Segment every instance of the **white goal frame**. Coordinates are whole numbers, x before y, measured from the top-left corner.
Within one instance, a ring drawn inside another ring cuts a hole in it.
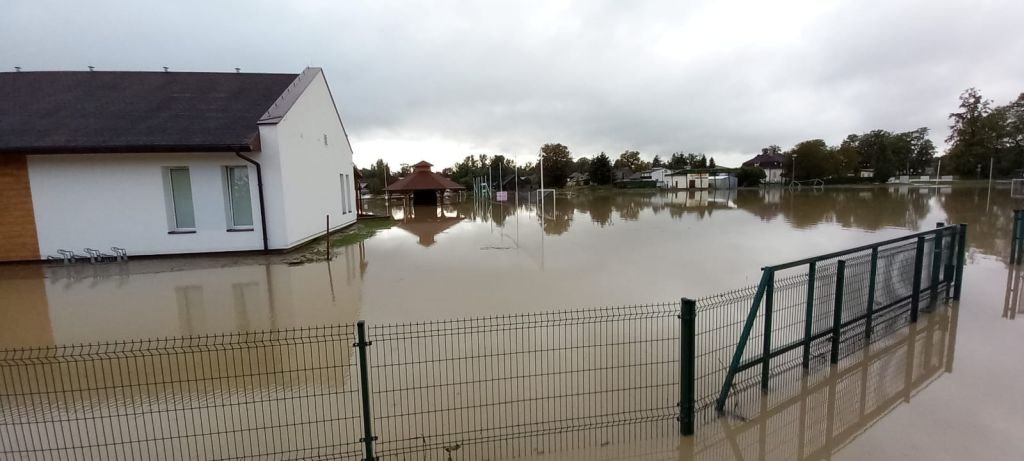
[[[1024,198],[1024,178],[1020,179],[1011,179],[1011,185],[1010,192],[1011,198]]]

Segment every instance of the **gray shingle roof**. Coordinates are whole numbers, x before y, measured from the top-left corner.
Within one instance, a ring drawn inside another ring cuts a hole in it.
[[[294,74],[142,72],[10,72],[0,73],[0,153],[167,152],[250,151],[258,147],[258,122],[299,75]]]

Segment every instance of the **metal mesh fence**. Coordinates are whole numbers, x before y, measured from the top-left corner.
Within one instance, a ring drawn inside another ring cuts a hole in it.
[[[679,393],[679,303],[436,322],[374,326],[370,328],[371,389],[377,453],[382,457],[446,459],[449,452],[457,453],[461,459],[491,459],[544,453],[582,444],[579,437],[591,438],[597,444],[672,434],[677,428]]]
[[[789,264],[767,267],[760,286],[743,290],[744,300],[756,312],[750,321],[750,331],[745,339],[742,334],[744,320],[733,317],[729,323],[730,335],[740,351],[734,368],[729,364],[724,372],[716,370],[723,378],[722,392],[738,393],[759,385],[766,390],[770,388],[772,377],[795,367],[816,367],[825,366],[861,348],[873,336],[891,328],[891,321],[905,315],[915,322],[919,311],[928,311],[941,297],[948,297],[954,281],[959,233],[955,225],[901,239]],[[718,398],[723,410],[728,394],[719,394]],[[765,291],[760,299],[756,295],[758,287]]]
[[[336,326],[295,330],[164,339],[1,351],[0,361],[0,459],[360,459],[358,392],[351,378],[356,367],[352,360],[353,326]]]

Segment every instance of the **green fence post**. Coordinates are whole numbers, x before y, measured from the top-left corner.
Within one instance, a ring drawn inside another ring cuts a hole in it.
[[[358,349],[360,380],[360,392],[362,400],[363,437],[359,440],[364,443],[364,460],[369,461],[377,460],[374,454],[374,442],[377,438],[373,436],[372,423],[371,406],[368,374],[367,347],[373,343],[366,340],[365,322],[361,320],[357,322],[357,343],[352,345]]]
[[[869,283],[867,299],[865,326],[865,338],[870,340],[873,326],[873,314],[876,290],[877,266],[879,249],[875,246],[872,250],[870,262]]]
[[[942,256],[943,234],[941,229],[945,224],[939,221],[936,225],[937,230],[933,239],[933,251],[931,268],[930,287],[930,293],[929,306],[935,306],[937,303],[939,285],[942,266]]]
[[[803,347],[802,362],[802,366],[805,370],[809,368],[811,340],[813,333],[813,317],[814,297],[816,274],[816,261],[812,261],[808,267],[808,282],[806,302]]]
[[[1016,210],[1016,217],[1015,222],[1017,223],[1016,244],[1016,264],[1020,264],[1024,258],[1024,210]]]
[[[768,270],[763,270],[762,277],[748,313],[728,370],[715,405],[716,411],[722,413],[737,370],[740,364],[754,324],[761,301],[763,298],[767,284]]]
[[[967,224],[959,224],[958,226],[959,234],[957,239],[956,270],[953,299],[960,300],[965,262],[967,243]]]
[[[910,322],[917,322],[919,310],[923,264],[925,241],[925,236],[917,237],[917,244],[916,248],[911,299]]]
[[[695,363],[696,359],[695,338],[696,301],[684,297],[681,301],[680,328],[680,419],[680,430],[683,435],[694,435],[695,417],[695,390],[696,382]]]
[[[948,254],[944,253],[944,258],[947,262],[944,266],[943,271],[944,293],[945,301],[948,302],[951,298],[951,292],[955,275],[955,263],[958,245],[958,234],[955,227],[951,226],[946,226],[946,232],[948,232],[950,241]]]
[[[833,319],[831,345],[830,363],[837,364],[839,360],[839,346],[840,342],[842,318],[843,296],[845,281],[845,270],[846,260],[838,260],[836,270],[835,300],[833,312]]]
[[[1016,264],[1018,261],[1018,247],[1017,243],[1019,239],[1020,215],[1021,210],[1014,210],[1013,213],[1011,243],[1010,264]]]
[[[762,356],[761,387],[762,391],[767,391],[768,387],[770,367],[771,347],[772,322],[774,298],[774,269],[768,269],[768,283],[765,294],[765,310],[763,340]]]

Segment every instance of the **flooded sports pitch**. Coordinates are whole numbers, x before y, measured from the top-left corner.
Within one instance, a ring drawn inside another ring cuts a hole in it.
[[[762,267],[935,228],[937,221],[969,225],[964,293],[958,307],[942,309],[874,344],[840,371],[798,379],[772,394],[754,418],[707,423],[694,439],[676,437],[642,421],[613,440],[585,434],[533,449],[488,452],[486,459],[527,456],[542,459],[850,459],[883,458],[938,459],[1008,459],[1024,451],[1024,443],[1013,436],[1023,428],[1024,398],[1014,390],[1024,378],[1024,369],[1013,356],[1024,344],[1024,306],[1018,294],[1022,276],[1008,266],[1013,209],[1024,206],[1003,187],[896,187],[667,192],[590,192],[544,198],[524,195],[503,203],[474,199],[431,208],[388,206],[381,200],[367,200],[369,211],[395,217],[396,224],[359,243],[333,248],[330,260],[301,260],[293,255],[201,256],[130,260],[126,263],[59,265],[11,264],[0,267],[0,349],[321,327],[325,325],[388,324],[655,303],[676,303],[681,297],[697,298],[756,284]],[[342,351],[298,338],[285,346],[333,368],[351,370],[350,347]],[[322,391],[303,403],[313,407],[332,404],[323,392],[345,386],[335,377],[322,382],[314,371],[297,378],[297,387]],[[291,360],[266,351],[243,358],[239,370],[268,375]],[[317,430],[315,437],[357,440],[355,421],[338,420]],[[215,367],[191,373],[193,357],[173,362],[185,375],[218,376]],[[53,377],[16,383],[18,388],[53,388]],[[231,457],[228,449],[221,447],[205,452],[210,459]],[[355,333],[347,330],[329,333],[349,346]],[[27,403],[4,401],[9,419]],[[231,382],[219,382],[212,393],[231,395]],[[45,454],[25,451],[19,459],[46,459]],[[355,397],[339,390],[346,405],[356,406]],[[260,394],[274,392],[258,386],[241,392]],[[456,449],[452,459],[478,459]],[[277,416],[260,414],[256,419],[274,422]],[[0,439],[0,446],[14,446],[17,442]],[[169,379],[187,379],[170,372]]]

